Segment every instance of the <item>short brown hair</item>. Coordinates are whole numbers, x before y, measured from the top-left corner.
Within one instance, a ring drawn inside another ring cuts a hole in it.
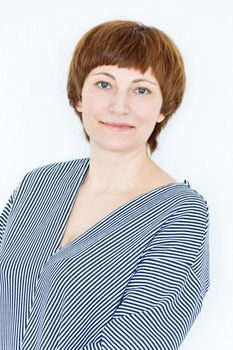
[[[161,108],[161,112],[165,117],[163,121],[156,124],[154,129],[148,140],[148,143],[151,154],[157,147],[158,142],[157,139],[159,134],[173,114],[181,104],[185,88],[185,73],[183,61],[180,53],[177,47],[171,39],[162,31],[154,27],[145,25],[140,22],[120,20],[114,20],[105,22],[94,27],[84,34],[76,46],[73,55],[70,65],[68,77],[67,88],[68,97],[70,104],[82,121],[82,113],[77,111],[76,107],[82,96],[82,88],[85,80],[91,70],[99,66],[106,65],[116,65],[121,68],[133,68],[139,70],[143,75],[150,66],[152,73],[159,83],[162,94],[163,100]],[[89,142],[89,137],[84,129],[86,138]]]

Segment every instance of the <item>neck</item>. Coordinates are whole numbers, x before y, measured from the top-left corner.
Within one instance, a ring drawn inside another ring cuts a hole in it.
[[[152,160],[145,149],[140,149],[136,151],[126,153],[116,152],[112,152],[108,150],[102,150],[90,147],[90,166],[85,181],[86,186],[91,193],[101,193],[105,192],[114,193],[124,193],[134,191],[146,178],[146,177],[152,168],[154,169],[156,165]]]

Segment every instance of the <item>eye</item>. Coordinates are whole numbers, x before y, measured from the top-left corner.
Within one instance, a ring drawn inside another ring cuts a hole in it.
[[[109,83],[105,81],[100,81],[95,84],[102,89],[107,89],[108,86],[109,88]]]
[[[147,95],[151,93],[152,92],[148,89],[143,87],[141,87],[137,88],[137,89],[140,95]]]

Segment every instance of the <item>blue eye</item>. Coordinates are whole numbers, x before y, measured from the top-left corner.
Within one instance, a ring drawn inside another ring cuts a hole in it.
[[[102,81],[98,82],[98,84],[102,89],[106,89],[108,87],[109,83],[107,82]]]
[[[142,87],[139,87],[138,90],[139,94],[144,95],[149,93],[151,92],[147,89]]]

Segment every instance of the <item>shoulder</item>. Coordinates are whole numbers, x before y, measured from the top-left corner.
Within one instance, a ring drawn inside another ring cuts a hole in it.
[[[150,174],[152,181],[157,181],[155,191],[152,191],[152,196],[154,200],[155,207],[159,206],[158,205],[158,201],[160,202],[162,207],[173,215],[179,215],[185,211],[194,212],[199,212],[204,214],[202,215],[207,215],[208,209],[208,205],[206,200],[203,195],[190,185],[190,182],[186,179],[182,182],[177,181],[156,164],[153,162],[150,169],[151,169]],[[161,201],[158,200],[161,199]]]
[[[201,228],[202,234],[206,234],[208,229],[209,221],[209,208],[208,203],[205,197],[201,193],[191,186],[187,179],[182,182],[173,184],[163,187],[157,192],[155,192],[154,201],[155,206],[155,210],[158,210],[158,199],[156,199],[157,194],[160,199],[159,201],[160,205],[159,208],[162,212],[163,222],[163,227],[177,227],[177,230],[188,227],[189,228]]]
[[[76,176],[87,166],[89,162],[89,158],[80,158],[66,161],[50,163],[33,169],[27,172],[23,177],[17,189],[17,194],[26,192],[31,189],[39,186],[44,187],[48,186],[50,182],[51,183],[56,183],[65,179],[69,180],[69,177]]]
[[[25,174],[25,178],[37,178],[47,176],[60,176],[61,174],[65,174],[69,172],[76,171],[80,169],[88,163],[89,158],[78,158],[80,159],[75,159],[61,162],[57,162],[48,164],[35,168],[31,170]]]
[[[209,211],[207,200],[200,192],[190,185],[190,184],[186,179],[184,182],[185,186],[186,185],[181,198],[182,200],[179,201],[179,208],[184,210],[184,211],[188,210],[191,212],[204,215],[202,216],[208,217]]]
[[[183,182],[175,183],[164,187],[165,191],[163,192],[165,192],[164,196],[171,200],[171,207],[178,211],[179,209],[180,213],[182,210],[191,209],[195,210],[195,209],[204,211],[205,213],[208,209],[208,204],[206,199],[203,194],[202,194],[192,186],[188,180],[184,180]]]
[[[33,169],[27,173],[26,172],[26,176],[30,177],[31,176],[37,176],[46,174],[46,175],[59,173],[67,172],[81,168],[83,166],[88,163],[89,159],[90,158],[78,158],[80,159],[76,159],[65,161],[52,163],[41,166]]]
[[[171,185],[166,187],[164,193],[163,193],[162,206],[155,209],[161,211],[161,217],[160,224],[155,226],[153,237],[144,251],[149,254],[159,253],[161,258],[163,257],[167,258],[171,257],[191,266],[196,260],[199,254],[205,254],[207,259],[208,253],[208,242],[209,220],[209,211],[206,199],[196,190],[192,188],[186,179],[185,182]]]

